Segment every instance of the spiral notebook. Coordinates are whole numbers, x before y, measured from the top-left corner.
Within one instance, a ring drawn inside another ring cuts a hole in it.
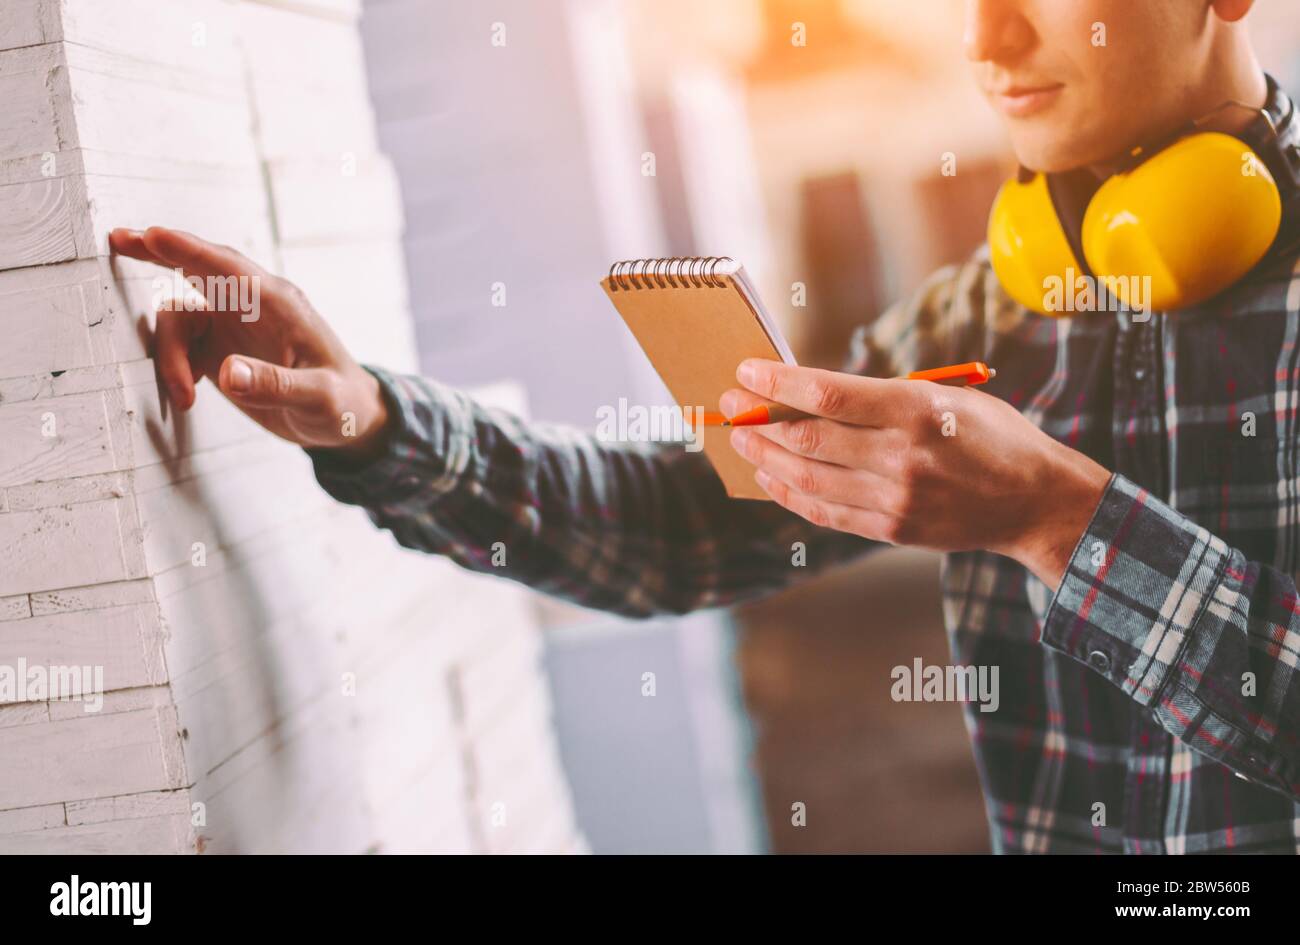
[[[738,386],[735,369],[746,358],[766,358],[794,364],[795,359],[742,266],[727,257],[677,257],[671,258],[627,260],[614,263],[602,286],[679,406],[718,412],[721,394]],[[729,430],[719,427],[703,427],[703,450],[721,479],[730,497],[769,500],[754,479],[754,467],[731,447]]]

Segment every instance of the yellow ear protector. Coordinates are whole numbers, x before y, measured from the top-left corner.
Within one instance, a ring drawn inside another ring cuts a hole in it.
[[[1001,187],[992,209],[987,230],[993,268],[1007,294],[1024,306],[1047,315],[1065,315],[1104,304],[1106,293],[1143,312],[1179,309],[1209,299],[1241,279],[1267,255],[1282,227],[1284,204],[1300,193],[1300,152],[1292,141],[1292,106],[1269,77],[1269,106],[1280,103],[1278,114],[1229,104],[1250,119],[1229,132],[1203,129],[1222,118],[1223,108],[1165,141],[1135,149],[1099,176],[1090,169],[1053,176],[1024,171]]]

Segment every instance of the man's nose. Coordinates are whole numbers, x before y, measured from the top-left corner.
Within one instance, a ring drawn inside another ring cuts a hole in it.
[[[1001,62],[1015,58],[1029,48],[1033,41],[1034,30],[1021,9],[1023,0],[966,0],[965,24],[963,46],[966,57],[973,62]]]

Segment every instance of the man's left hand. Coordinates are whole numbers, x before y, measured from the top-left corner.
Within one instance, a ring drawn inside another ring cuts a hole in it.
[[[813,414],[810,419],[732,430],[732,445],[757,467],[756,481],[776,502],[814,524],[893,544],[917,546],[943,551],[988,550],[1017,560],[1054,589],[1109,482],[1110,473],[1091,459],[1049,437],[1010,405],[978,390],[903,379],[878,379],[750,359],[741,364],[736,375],[745,389],[729,391],[720,406],[728,416],[770,400]]]

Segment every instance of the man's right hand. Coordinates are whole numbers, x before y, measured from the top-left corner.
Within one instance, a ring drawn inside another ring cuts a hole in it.
[[[183,231],[154,227],[145,230],[115,229],[108,238],[113,252],[157,264],[203,280],[236,276],[257,292],[257,319],[245,321],[239,311],[186,310],[181,304],[165,305],[157,312],[154,357],[170,401],[182,411],[194,404],[196,383],[207,375],[233,404],[272,433],[304,447],[339,449],[359,458],[378,452],[382,444],[389,413],[377,379],[357,363],[298,287],[270,273],[229,247],[215,245]]]

